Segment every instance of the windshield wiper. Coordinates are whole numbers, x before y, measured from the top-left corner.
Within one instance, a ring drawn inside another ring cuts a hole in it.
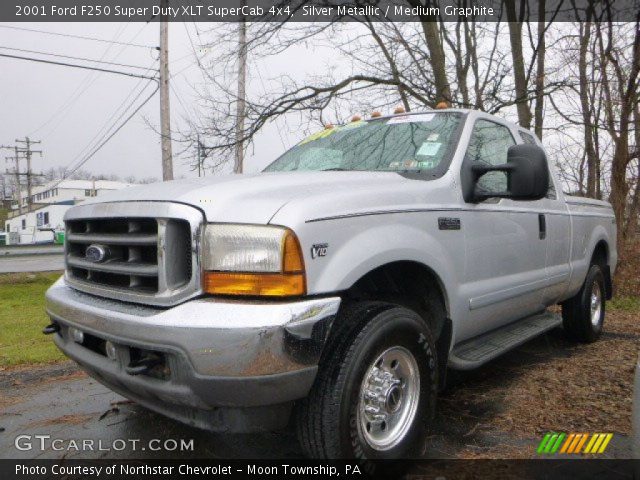
[[[320,171],[346,171],[346,169],[337,167],[332,168],[323,169]]]

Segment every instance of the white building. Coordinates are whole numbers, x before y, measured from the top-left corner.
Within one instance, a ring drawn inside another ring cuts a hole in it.
[[[19,244],[49,243],[53,241],[55,231],[64,231],[64,225],[63,218],[66,210],[90,197],[98,196],[107,192],[128,187],[134,185],[121,182],[101,180],[64,180],[50,182],[50,183],[32,188],[31,205],[27,212],[27,192],[23,190],[22,195],[23,214],[21,214],[17,203],[12,204],[12,208],[4,225],[5,232],[18,232]],[[17,235],[11,235],[14,239]]]
[[[132,186],[132,184],[114,181],[102,180],[64,180],[59,183],[54,181],[44,185],[32,187],[31,204],[53,204],[70,201],[77,203],[85,198],[99,195],[108,191],[117,190],[127,187]],[[27,206],[27,192],[22,190],[22,204]],[[12,205],[12,210],[18,210],[18,203]]]

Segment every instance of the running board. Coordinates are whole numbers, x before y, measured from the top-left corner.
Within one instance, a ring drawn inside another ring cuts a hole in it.
[[[493,359],[539,335],[562,324],[562,319],[560,315],[547,312],[543,312],[520,320],[469,340],[455,346],[449,355],[448,366],[455,370],[469,370],[477,368]]]

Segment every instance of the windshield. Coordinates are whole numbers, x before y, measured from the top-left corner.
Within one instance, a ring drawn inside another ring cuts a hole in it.
[[[345,125],[328,128],[310,136],[285,153],[266,168],[264,172],[289,171],[354,170],[369,171],[436,171],[441,166],[446,167],[452,153],[455,136],[462,114],[453,112],[400,115],[389,118],[353,122]]]

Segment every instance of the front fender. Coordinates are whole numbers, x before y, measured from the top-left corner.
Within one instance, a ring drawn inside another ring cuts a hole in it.
[[[401,215],[396,222],[389,222],[388,215],[383,224],[379,219],[373,224],[365,218],[333,221],[334,238],[329,241],[328,253],[326,257],[308,262],[308,273],[309,293],[316,294],[347,290],[366,274],[375,269],[389,263],[401,261],[412,261],[426,266],[440,279],[446,302],[452,316],[456,313],[457,305],[455,298],[451,298],[451,292],[455,292],[464,266],[464,247],[462,234],[437,230],[437,218],[431,219],[432,214],[427,213],[422,215],[414,214]],[[436,226],[432,232],[418,227],[431,224]],[[352,222],[343,228],[338,223]],[[329,224],[325,224],[323,229],[326,233]]]

